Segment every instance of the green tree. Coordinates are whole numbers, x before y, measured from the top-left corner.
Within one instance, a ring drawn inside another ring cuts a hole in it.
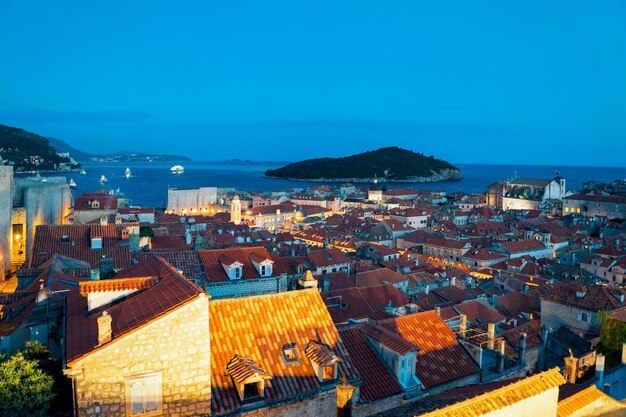
[[[598,316],[600,323],[600,343],[602,351],[617,351],[622,349],[622,344],[626,342],[626,323],[610,318],[610,313],[606,312],[599,312]]]
[[[33,345],[26,352],[21,351],[9,356],[5,355],[0,356],[0,415],[7,417],[46,416],[50,404],[54,397],[53,386],[53,378],[42,370],[38,359],[30,359],[26,356],[44,354],[38,346]]]

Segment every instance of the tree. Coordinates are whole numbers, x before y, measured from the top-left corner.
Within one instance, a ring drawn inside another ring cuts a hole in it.
[[[53,378],[42,370],[40,361],[31,357],[48,353],[41,350],[38,343],[27,350],[18,352],[12,355],[0,355],[0,415],[7,417],[46,416],[50,404],[54,397],[53,387],[54,383]]]

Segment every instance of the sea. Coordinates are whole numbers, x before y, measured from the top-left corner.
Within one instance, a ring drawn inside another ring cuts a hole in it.
[[[274,169],[284,165],[288,162],[278,162],[256,161],[244,162],[184,161],[186,162],[118,163],[103,163],[91,162],[82,164],[87,174],[82,175],[76,172],[49,174],[40,174],[44,176],[65,176],[68,182],[73,179],[77,186],[73,191],[74,196],[102,189],[114,190],[129,198],[133,205],[162,208],[166,206],[168,187],[181,189],[204,187],[232,188],[243,191],[258,191],[267,192],[275,190],[294,188],[305,188],[323,183],[266,178],[263,173],[268,169]],[[454,165],[461,170],[463,180],[433,183],[385,183],[387,188],[409,188],[446,191],[484,192],[489,185],[497,181],[510,179],[516,176],[526,178],[553,178],[557,172],[567,180],[566,189],[574,191],[582,189],[584,182],[593,180],[607,183],[617,179],[626,179],[626,167],[592,167],[471,164],[459,163]],[[184,173],[176,175],[170,172],[170,167],[176,164],[184,165]],[[127,167],[131,169],[131,178],[126,178],[124,174]],[[109,180],[106,184],[99,184],[102,174]],[[365,187],[369,185],[364,183],[354,185]],[[29,176],[18,173],[18,177]]]

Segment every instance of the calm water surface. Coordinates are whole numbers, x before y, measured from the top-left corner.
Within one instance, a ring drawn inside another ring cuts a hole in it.
[[[134,205],[164,207],[166,202],[167,188],[196,188],[204,186],[213,186],[252,191],[268,191],[290,188],[305,188],[319,183],[263,178],[266,169],[282,167],[285,162],[260,162],[238,163],[214,162],[181,162],[185,169],[184,174],[172,175],[169,169],[175,162],[167,163],[136,164],[106,163],[87,163],[83,165],[88,174],[66,173],[67,180],[74,179],[78,186],[74,191],[75,195],[104,188],[118,189],[133,201]],[[460,181],[424,184],[418,183],[388,183],[387,188],[411,187],[418,189],[443,190],[447,192],[461,191],[472,192],[484,192],[487,186],[495,181],[508,179],[516,174],[520,177],[541,178],[553,178],[556,169],[567,181],[567,188],[573,190],[581,189],[584,181],[593,180],[604,182],[626,178],[626,168],[607,167],[538,166],[520,165],[457,164],[464,178]],[[132,175],[130,179],[125,178],[124,172],[127,165],[131,169]],[[109,181],[104,185],[99,184],[100,175],[105,175]]]

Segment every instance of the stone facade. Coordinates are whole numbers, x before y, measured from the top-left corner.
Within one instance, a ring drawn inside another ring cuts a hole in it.
[[[217,203],[218,190],[217,187],[201,187],[198,189],[168,189],[167,210],[179,213],[184,212],[192,214],[192,210],[195,212],[199,212]]]
[[[278,405],[274,405],[270,408],[265,408],[248,411],[243,411],[238,415],[249,417],[289,417],[296,416],[311,417],[336,416],[337,403],[335,386],[329,386],[329,391],[322,392],[312,397],[296,401]]]
[[[18,223],[24,226],[26,261],[28,263],[30,259],[36,226],[44,224],[51,225],[65,224],[65,218],[69,215],[72,204],[72,196],[65,177],[50,177],[44,182],[36,178],[31,178],[17,179],[15,183],[13,199],[13,208],[24,208],[24,223]],[[18,224],[14,220],[12,224]]]
[[[11,218],[12,208],[13,168],[12,166],[4,166],[0,165],[0,281],[4,280],[6,272],[10,269],[11,259],[11,226],[12,222]]]
[[[86,357],[70,362],[65,373],[74,379],[77,412],[79,417],[123,417],[127,415],[129,378],[155,373],[161,376],[162,413],[155,414],[173,417],[211,415],[211,385],[209,319],[208,297],[200,296],[189,303],[169,313],[163,317],[113,341],[94,351]],[[179,329],[174,336],[173,329]]]
[[[547,300],[541,298],[541,317],[542,325],[552,331],[564,325],[570,328],[574,332],[582,336],[590,330],[594,328],[599,328],[599,322],[596,312],[568,305]]]
[[[213,283],[207,283],[204,290],[213,298],[217,299],[224,298],[231,298],[255,295],[269,294],[287,291],[289,282],[287,275],[281,275],[272,277],[252,279],[247,279],[231,280],[223,282]]]

